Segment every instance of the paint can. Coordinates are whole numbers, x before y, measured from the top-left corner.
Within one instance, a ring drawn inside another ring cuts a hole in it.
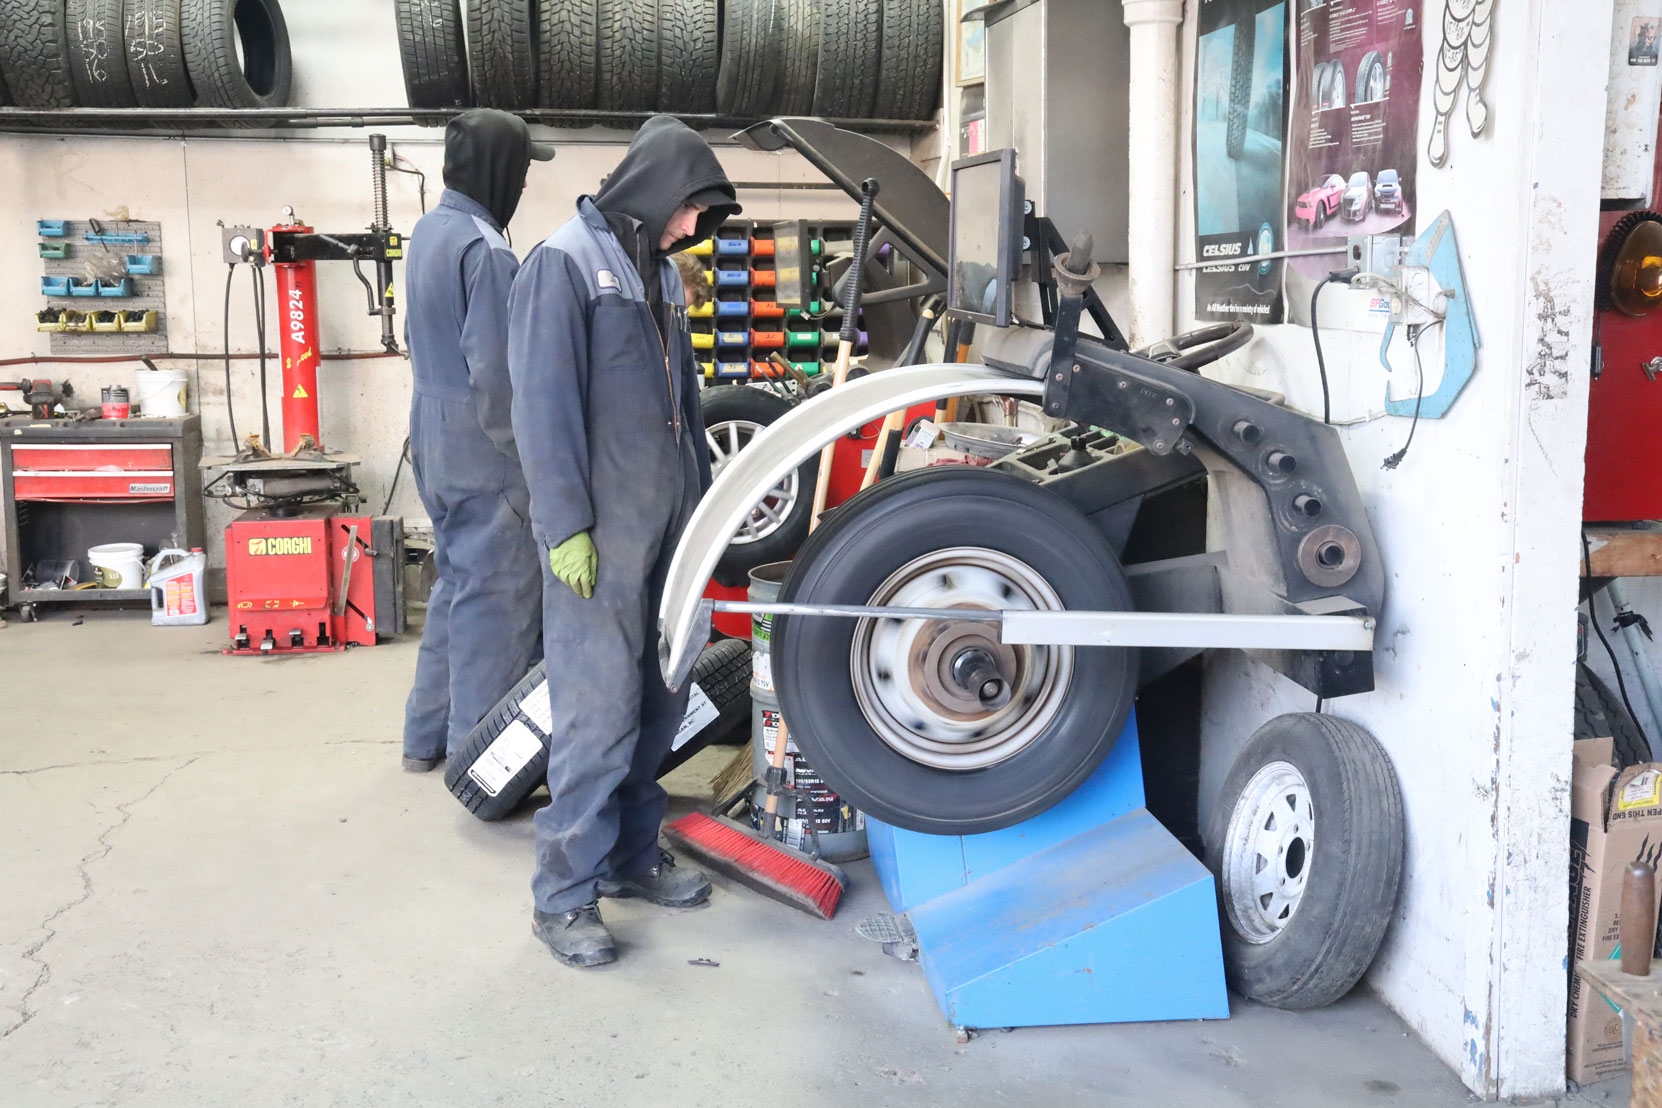
[[[105,386],[101,391],[101,414],[104,419],[124,419],[129,418],[131,411],[130,397],[127,389],[119,386]]]
[[[188,375],[184,370],[136,370],[135,377],[134,399],[142,416],[160,418],[183,418],[188,412]]]
[[[87,553],[88,562],[94,568],[100,588],[137,590],[143,587],[144,575],[143,546],[138,543],[112,543],[91,547]]]
[[[771,695],[774,689],[771,667],[771,634],[773,619],[772,615],[756,614],[752,617],[751,631],[753,684]],[[751,570],[747,599],[752,603],[769,603],[777,600],[791,564],[788,560],[763,565]]]
[[[868,855],[865,817],[836,794],[797,749],[793,740],[786,739],[785,784],[806,793],[805,800],[789,795],[782,797],[780,810],[786,846],[805,851],[809,826],[817,833],[821,858],[840,863]],[[751,826],[759,830],[767,799],[764,781],[777,740],[781,716],[777,700],[771,692],[751,682],[753,733],[751,747],[752,767],[757,783],[751,791]]]

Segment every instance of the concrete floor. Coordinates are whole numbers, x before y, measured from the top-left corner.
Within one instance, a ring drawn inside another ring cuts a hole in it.
[[[8,1107],[101,1105],[476,1105],[531,1104],[695,1106],[780,1100],[809,1106],[991,1104],[1206,1106],[1466,1105],[1457,1078],[1367,992],[1318,1013],[1283,1013],[1238,1001],[1229,1022],[1026,1029],[955,1044],[916,967],[889,959],[851,929],[882,902],[865,863],[835,922],[818,922],[740,889],[719,885],[708,908],[678,913],[626,901],[604,908],[623,948],[618,964],[584,972],[560,967],[529,933],[530,817],[482,825],[448,796],[439,777],[398,771],[400,711],[415,659],[413,639],[340,655],[261,660],[220,658],[224,616],[205,628],[151,628],[141,616],[56,615],[0,631],[0,1102]],[[678,807],[691,806],[719,756],[707,753],[675,776]],[[1575,1099],[1622,1104],[1626,1087],[1612,1083]]]

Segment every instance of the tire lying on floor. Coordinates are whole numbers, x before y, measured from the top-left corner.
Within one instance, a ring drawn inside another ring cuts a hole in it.
[[[182,0],[185,59],[200,106],[227,109],[255,109],[287,106],[292,86],[292,62],[288,31],[278,0]]]
[[[1395,909],[1402,871],[1405,831],[1397,777],[1377,739],[1356,724],[1327,715],[1291,714],[1275,718],[1258,730],[1235,759],[1217,799],[1206,840],[1208,865],[1218,877],[1225,968],[1231,986],[1248,998],[1279,1008],[1306,1009],[1333,1003],[1352,989],[1374,959]]]
[[[461,750],[448,760],[444,782],[451,793],[480,820],[497,821],[512,812],[546,780],[550,743],[551,713],[545,664],[540,662],[511,690],[471,732]],[[749,643],[738,639],[725,639],[708,647],[693,668],[692,684],[698,691],[691,694],[682,732],[659,771],[668,772],[751,716],[748,685],[751,664]]]
[[[472,104],[460,0],[395,0],[395,14],[402,69],[409,107],[425,108],[466,108]]]
[[[63,108],[77,105],[70,69],[70,56],[63,0],[0,0],[0,74],[17,106],[36,108]]]
[[[819,462],[817,454],[778,484],[755,507],[722,556],[716,575],[719,582],[731,586],[745,586],[750,570],[771,562],[791,560],[807,535]],[[739,385],[720,385],[702,389],[700,399],[713,473],[719,473],[729,460],[750,443],[758,433],[788,413],[793,406],[779,396],[754,387]]]
[[[850,805],[892,825],[927,833],[961,835],[996,830],[1037,815],[1069,794],[1094,771],[1116,742],[1131,711],[1138,669],[1136,652],[1122,647],[1004,646],[996,623],[778,616],[774,626],[772,669],[783,716],[804,756]],[[1055,493],[1010,475],[977,468],[945,466],[904,473],[864,491],[829,514],[803,546],[781,593],[783,603],[1054,610],[1130,610],[1133,604],[1120,564],[1106,541],[1078,510]]]

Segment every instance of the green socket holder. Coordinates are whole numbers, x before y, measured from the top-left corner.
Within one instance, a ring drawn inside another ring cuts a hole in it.
[[[70,245],[67,241],[59,242],[52,242],[40,241],[38,247],[39,257],[43,259],[65,259],[69,257],[70,251]]]

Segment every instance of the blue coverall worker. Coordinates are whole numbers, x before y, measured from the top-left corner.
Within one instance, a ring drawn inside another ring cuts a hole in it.
[[[678,120],[661,115],[646,122],[598,194],[579,199],[575,216],[528,255],[509,297],[509,362],[513,386],[513,422],[531,492],[532,529],[543,556],[543,644],[549,663],[553,731],[547,777],[551,802],[535,815],[534,930],[566,965],[592,965],[613,960],[616,948],[597,911],[598,896],[639,896],[663,905],[694,905],[709,896],[710,884],[697,870],[678,868],[657,841],[668,798],[655,776],[683,717],[687,693],[667,690],[658,669],[655,622],[669,563],[682,529],[711,478],[681,280],[670,254],[708,238],[720,223],[740,211],[733,188],[708,144]]]
[[[553,147],[532,142],[525,122],[505,112],[482,109],[463,113],[450,121],[445,134],[444,192],[436,207],[418,221],[409,237],[405,269],[406,342],[414,374],[409,450],[417,490],[434,528],[438,579],[431,593],[403,733],[403,767],[412,772],[431,770],[461,747],[469,733],[539,658],[540,555],[531,534],[528,490],[514,439],[507,351],[509,294],[519,263],[503,234],[521,199],[531,161],[553,159]]]

